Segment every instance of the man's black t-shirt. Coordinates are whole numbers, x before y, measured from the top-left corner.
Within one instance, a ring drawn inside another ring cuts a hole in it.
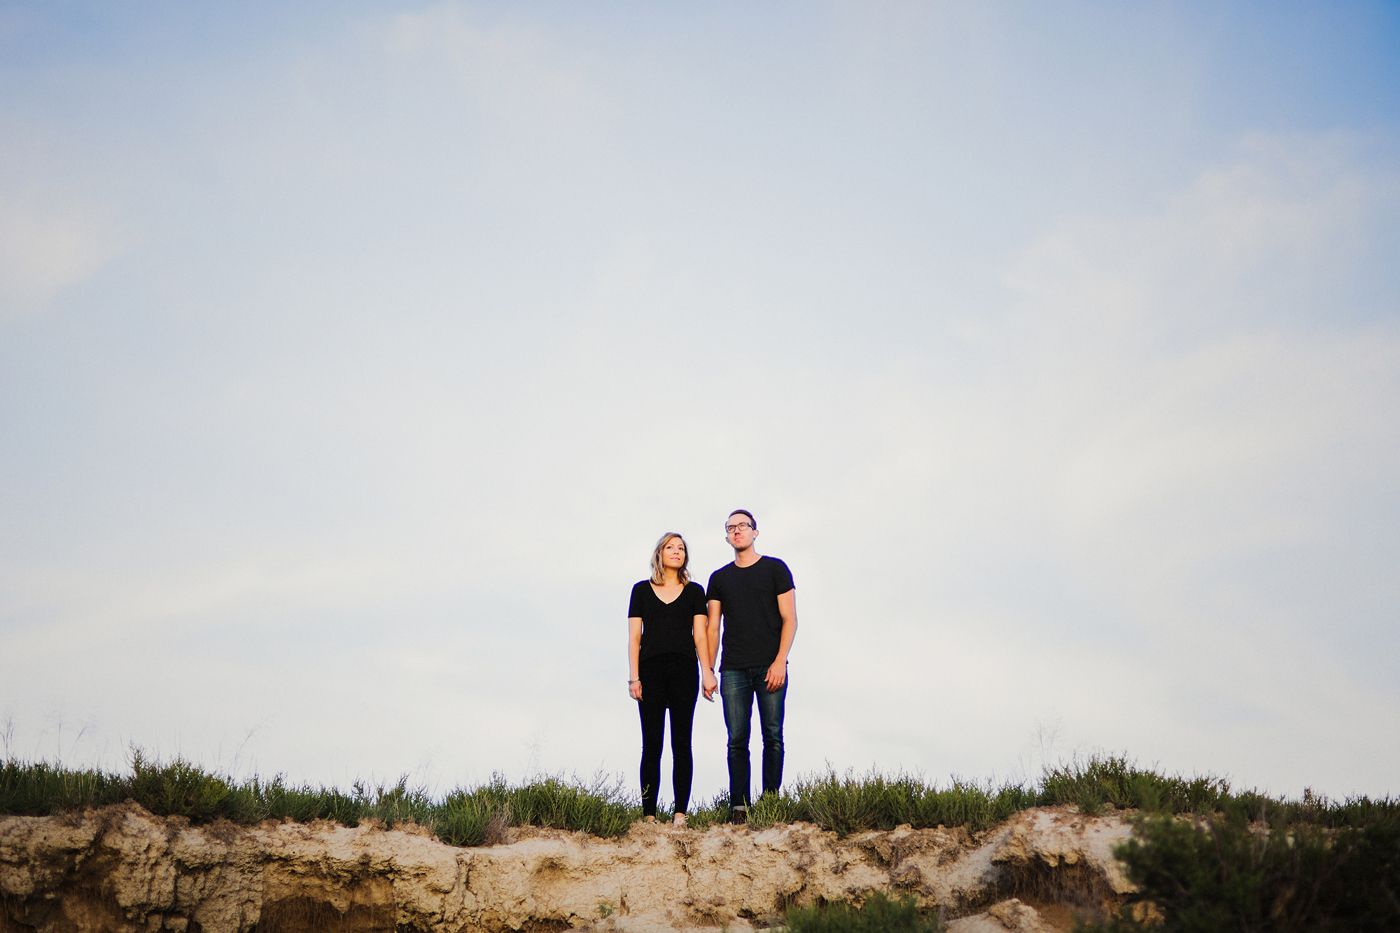
[[[663,602],[656,594],[649,580],[643,580],[634,585],[630,598],[628,618],[641,618],[643,622],[639,661],[665,653],[679,653],[693,659],[696,655],[693,632],[694,616],[707,614],[707,604],[704,589],[697,583],[691,582],[686,585],[679,596],[671,603]]]
[[[754,564],[742,568],[731,562],[711,574],[706,595],[708,600],[720,601],[724,621],[722,641],[723,652],[721,668],[731,670],[770,666],[776,658],[781,641],[782,619],[778,608],[777,597],[795,588],[791,572],[783,560],[762,555]]]

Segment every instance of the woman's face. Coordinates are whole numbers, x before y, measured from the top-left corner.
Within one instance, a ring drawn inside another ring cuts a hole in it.
[[[677,570],[685,564],[686,556],[685,546],[681,538],[673,537],[666,542],[662,549],[662,563],[664,567]]]

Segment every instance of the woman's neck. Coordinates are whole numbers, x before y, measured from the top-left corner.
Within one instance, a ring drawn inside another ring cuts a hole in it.
[[[674,586],[679,584],[679,575],[677,571],[668,568],[663,571],[663,581],[660,585],[664,587]]]

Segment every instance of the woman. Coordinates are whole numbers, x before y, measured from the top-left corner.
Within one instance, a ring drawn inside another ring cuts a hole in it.
[[[660,538],[651,557],[651,578],[637,583],[632,590],[629,609],[629,693],[638,702],[643,734],[643,750],[640,773],[645,820],[655,822],[666,713],[670,712],[675,825],[685,826],[693,772],[691,733],[698,690],[697,661],[708,656],[706,636],[707,606],[703,587],[689,580],[687,547],[681,535],[669,532]],[[704,672],[705,687],[711,690],[715,682],[713,671]]]

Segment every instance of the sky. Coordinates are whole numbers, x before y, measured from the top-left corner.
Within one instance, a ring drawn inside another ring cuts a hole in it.
[[[790,659],[786,775],[905,770],[933,782],[1035,779],[1043,766],[1100,752],[1280,794],[1400,794],[1400,38],[1396,3],[987,2],[257,2],[216,5],[142,1],[0,4],[0,753],[122,769],[133,747],[227,771],[316,783],[409,779],[431,790],[547,774],[636,778],[641,729],[627,690],[626,602],[662,532],[683,533],[698,580],[731,559],[722,524],[735,507],[757,515],[759,552],[784,558],[796,579],[799,630]],[[696,798],[726,788],[721,709],[702,702],[695,718]]]

